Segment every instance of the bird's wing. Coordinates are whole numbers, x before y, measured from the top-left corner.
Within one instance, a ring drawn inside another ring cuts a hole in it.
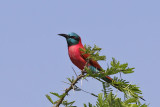
[[[102,69],[100,65],[99,66],[98,62],[91,59],[90,60],[89,64],[95,67],[99,70],[101,70]],[[81,55],[84,60],[87,60],[85,59],[91,55],[89,54],[84,54],[84,52],[82,51],[80,51]],[[102,79],[109,83],[113,82],[112,81],[112,78],[108,77],[110,76],[104,76],[106,77]],[[84,48],[83,48],[84,50],[86,49]]]
[[[98,62],[92,59],[90,59],[89,64],[90,64],[99,70],[101,70],[101,67],[98,63]],[[82,51],[80,51],[81,55],[84,60],[88,59],[86,58],[90,56],[90,54],[84,54],[84,52]],[[84,48],[83,47],[83,49],[84,49]]]

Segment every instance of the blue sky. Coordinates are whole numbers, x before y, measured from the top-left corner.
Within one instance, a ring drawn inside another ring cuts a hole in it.
[[[25,1],[19,0],[1,0],[0,3],[0,77],[0,107],[52,107],[51,103],[45,98],[45,94],[49,94],[49,92],[56,92],[61,93],[68,86],[61,81],[66,81],[66,77],[71,77],[74,73],[72,67],[80,74],[80,70],[72,64],[68,56],[67,45],[64,38],[57,36],[60,33],[64,33],[75,32],[81,36],[83,44],[87,44],[92,46],[95,44],[102,48],[101,54],[107,56],[107,62],[100,62],[101,66],[105,68],[108,62],[114,57],[123,63],[128,62],[130,67],[135,67],[135,74],[124,75],[121,77],[141,87],[144,97],[147,101],[143,103],[150,104],[151,107],[155,107],[159,106],[159,92],[160,88],[159,84],[160,78],[159,79],[160,41],[160,0],[103,0],[99,1],[93,0],[81,0],[77,1],[73,0],[29,0]],[[80,92],[75,92],[71,91],[68,99],[69,101],[76,100],[75,105],[81,107],[83,103],[89,103],[87,102],[95,103],[96,99],[86,93]],[[88,82],[84,81],[83,82],[82,88],[98,94],[102,88],[100,83],[93,79],[88,79]],[[54,96],[53,100],[57,100]],[[123,97],[119,91],[118,93]]]

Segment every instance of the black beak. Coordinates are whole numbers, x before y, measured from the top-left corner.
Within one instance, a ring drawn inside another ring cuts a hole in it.
[[[66,38],[66,39],[70,37],[66,34],[57,34],[64,37]]]

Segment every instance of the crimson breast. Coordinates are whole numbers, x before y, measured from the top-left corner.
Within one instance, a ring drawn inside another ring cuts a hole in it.
[[[82,70],[84,67],[86,63],[86,62],[82,57],[79,49],[84,47],[80,44],[76,44],[78,45],[73,45],[68,47],[68,50],[69,56],[73,64],[75,64],[78,68]]]

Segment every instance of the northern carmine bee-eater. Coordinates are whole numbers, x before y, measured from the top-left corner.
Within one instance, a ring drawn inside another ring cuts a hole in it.
[[[88,54],[81,54],[84,52],[80,51],[80,48],[84,49],[84,45],[83,47],[80,36],[75,33],[71,32],[73,33],[65,34],[57,34],[64,37],[65,37],[68,45],[68,50],[69,56],[73,64],[77,66],[79,69],[83,70],[87,62],[86,58],[90,55]],[[98,63],[98,62],[91,59],[88,64],[89,69],[91,69],[93,73],[95,73],[100,70],[101,70],[101,66]],[[105,81],[109,83],[111,83],[112,82],[112,78],[108,77],[110,76],[104,76],[106,77],[101,78]]]
[[[85,52],[81,51],[80,50],[81,47],[84,51],[85,49],[83,45],[82,45],[80,36],[73,32],[72,32],[68,34],[57,34],[64,37],[65,37],[68,45],[68,50],[69,56],[73,64],[75,64],[79,69],[83,70],[87,62],[87,57],[91,56],[88,54],[84,54],[84,53]],[[90,59],[88,64],[88,68],[94,73],[96,73],[100,71],[101,70],[102,70],[101,66],[99,65],[97,61],[95,61],[92,59]],[[108,76],[105,76],[100,78],[109,83],[112,83],[113,79]],[[119,85],[113,82],[112,86],[113,86],[119,90],[122,91],[119,87]],[[138,97],[140,98],[145,101],[146,100],[141,97]]]

